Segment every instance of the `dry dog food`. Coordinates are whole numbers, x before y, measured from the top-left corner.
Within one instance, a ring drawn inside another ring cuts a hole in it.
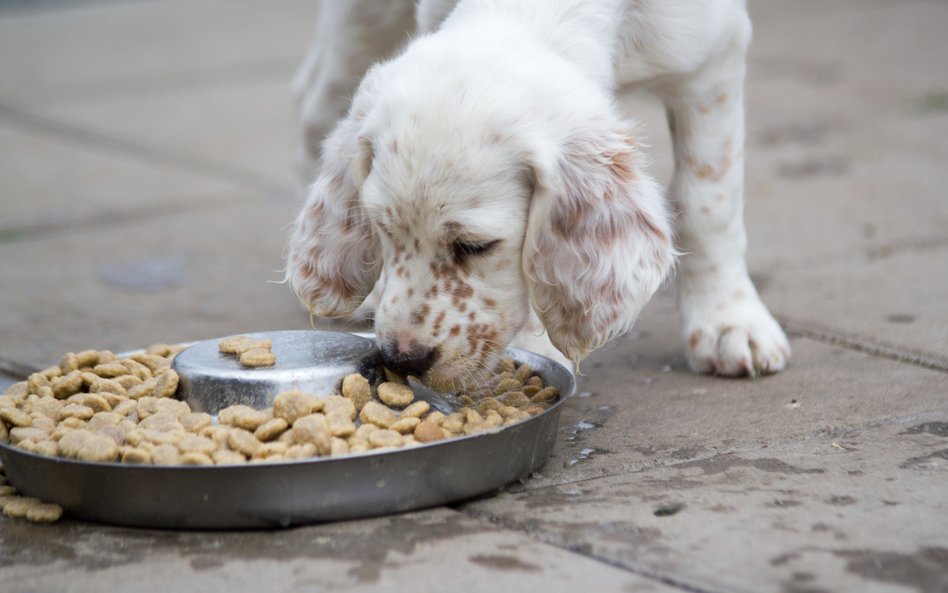
[[[6,477],[0,465],[0,512],[7,516],[12,517],[24,518],[30,521],[40,523],[49,523],[57,521],[61,518],[63,510],[59,505],[43,502],[35,498],[21,496],[17,494],[15,489],[7,483]]]
[[[272,341],[268,339],[258,340],[245,335],[222,339],[218,344],[220,353],[236,355],[241,365],[250,368],[272,366],[276,364],[276,357],[272,350]]]
[[[161,344],[122,359],[107,351],[90,350],[64,355],[59,365],[42,370],[9,387],[0,398],[0,441],[37,454],[101,463],[172,465],[217,465],[278,462],[324,456],[339,456],[411,446],[497,429],[526,419],[546,409],[559,396],[554,387],[547,387],[529,366],[505,359],[502,370],[479,391],[457,396],[464,407],[449,415],[431,409],[427,401],[415,401],[412,389],[393,378],[373,389],[366,377],[351,374],[341,381],[340,395],[319,395],[290,390],[276,395],[273,406],[261,411],[239,404],[221,410],[216,419],[207,413],[193,411],[185,402],[174,399],[179,377],[169,366],[180,348]],[[0,473],[0,508],[5,514],[40,521],[56,521],[62,514],[60,507],[17,496]],[[269,343],[243,336],[220,341],[221,352],[238,355],[272,347]]]

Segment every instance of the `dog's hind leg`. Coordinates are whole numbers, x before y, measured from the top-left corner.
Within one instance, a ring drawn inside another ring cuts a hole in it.
[[[297,160],[300,173],[307,184],[313,180],[322,142],[341,116],[345,114],[355,89],[368,68],[375,62],[389,56],[403,45],[415,29],[414,1],[410,0],[323,0],[320,4],[313,43],[293,79],[292,90],[297,106],[299,135]]]

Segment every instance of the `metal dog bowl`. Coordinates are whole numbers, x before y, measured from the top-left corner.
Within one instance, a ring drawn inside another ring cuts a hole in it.
[[[550,408],[531,418],[497,431],[445,440],[405,449],[276,463],[217,466],[136,466],[113,463],[94,463],[41,456],[0,444],[0,458],[10,481],[22,494],[60,504],[70,516],[93,521],[139,527],[195,529],[267,528],[384,515],[450,503],[483,494],[529,475],[543,465],[554,447],[562,404],[574,390],[574,378],[566,368],[547,358],[523,350],[509,349],[506,353],[519,362],[531,365],[547,384],[556,386],[562,395]],[[224,407],[207,396],[192,379],[189,397],[202,399],[208,409]],[[222,390],[219,397],[230,398],[230,391]],[[273,342],[279,363],[281,353]],[[175,365],[186,373],[187,365]]]

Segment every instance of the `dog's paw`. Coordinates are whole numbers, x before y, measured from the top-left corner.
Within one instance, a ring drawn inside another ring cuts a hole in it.
[[[694,372],[731,376],[754,376],[779,372],[785,368],[791,356],[791,349],[785,334],[752,287],[730,293],[725,301],[715,296],[711,297],[694,295],[681,302],[686,355],[689,366]]]

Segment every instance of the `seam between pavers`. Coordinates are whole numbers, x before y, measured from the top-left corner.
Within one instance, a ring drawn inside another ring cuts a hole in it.
[[[51,84],[29,88],[24,96],[30,97],[30,104],[40,106],[55,102],[85,101],[117,96],[128,97],[172,89],[176,91],[211,87],[224,88],[231,85],[279,79],[286,82],[288,102],[290,75],[283,70],[293,68],[302,60],[302,55],[293,57],[281,56],[252,61],[218,65],[196,70],[181,70],[147,75],[97,80],[84,83],[80,82],[64,83],[58,86]],[[46,100],[41,96],[49,93],[56,94],[54,99]],[[17,100],[17,95],[11,95],[1,100]]]
[[[124,155],[133,155],[147,161],[163,163],[195,173],[220,179],[262,192],[268,195],[286,195],[292,193],[290,188],[238,167],[192,155],[179,153],[112,136],[35,114],[9,104],[0,103],[0,119],[11,124],[17,124],[26,129],[42,131],[55,136],[72,140],[84,145],[91,144]]]
[[[67,235],[76,235],[88,230],[95,230],[101,227],[115,228],[116,224],[132,223],[152,221],[160,218],[191,214],[207,210],[218,209],[222,206],[238,206],[252,204],[257,200],[241,196],[238,192],[214,192],[194,194],[192,200],[187,196],[177,198],[173,201],[165,202],[160,205],[148,205],[128,210],[109,210],[105,208],[98,212],[59,222],[50,222],[30,223],[5,227],[0,226],[0,246],[32,240],[39,240],[52,237],[59,238]]]
[[[782,315],[777,315],[778,320],[787,333],[794,337],[801,337],[859,352],[936,371],[948,372],[948,358],[922,350],[894,344],[885,341],[872,338],[865,338],[857,335],[830,329],[813,323],[804,323],[792,320]]]

